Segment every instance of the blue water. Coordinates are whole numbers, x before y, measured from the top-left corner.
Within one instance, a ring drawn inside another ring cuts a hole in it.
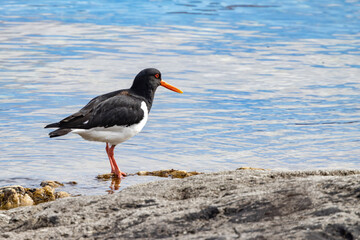
[[[94,96],[130,86],[135,75],[144,68],[153,67],[160,69],[164,80],[183,90],[185,94],[179,94],[163,89],[158,89],[148,123],[139,135],[116,147],[115,156],[123,172],[134,173],[141,170],[155,170],[172,168],[207,172],[233,169],[243,166],[292,170],[360,167],[360,16],[360,3],[356,1],[254,1],[247,2],[219,1],[56,1],[52,0],[24,1],[2,0],[0,9],[0,186],[15,184],[37,186],[41,180],[77,181],[78,185],[64,188],[74,194],[103,194],[109,189],[109,183],[96,180],[95,175],[109,172],[110,168],[105,151],[105,144],[88,142],[75,135],[54,139],[47,138],[48,130],[43,128],[46,124],[57,121],[78,110]],[[121,181],[121,187],[158,179],[151,177],[137,177],[131,176]]]

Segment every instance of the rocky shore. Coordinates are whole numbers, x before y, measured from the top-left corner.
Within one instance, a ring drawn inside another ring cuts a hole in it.
[[[46,203],[0,211],[0,239],[153,239],[157,238],[172,239],[360,239],[360,170],[310,171],[285,171],[237,170],[232,171],[204,174],[181,179],[168,179],[129,187],[115,194],[100,196],[69,197]]]

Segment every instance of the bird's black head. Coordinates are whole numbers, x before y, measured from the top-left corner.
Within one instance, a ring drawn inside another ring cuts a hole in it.
[[[145,90],[151,90],[156,91],[157,87],[161,85],[161,72],[158,70],[154,68],[148,68],[139,72],[136,76],[133,82],[131,89],[136,90],[144,91]]]
[[[131,90],[133,90],[138,94],[152,101],[153,98],[156,90],[159,85],[160,87],[160,85],[178,93],[182,93],[182,91],[168,84],[162,80],[160,71],[154,68],[148,68],[139,72],[136,76],[134,80],[132,85]]]

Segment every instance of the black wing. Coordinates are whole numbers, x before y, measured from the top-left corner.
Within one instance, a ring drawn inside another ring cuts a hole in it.
[[[127,91],[125,90],[120,90],[116,91],[101,95],[94,98],[85,106],[77,112],[65,118],[59,122],[50,124],[44,127],[47,128],[71,128],[83,126],[83,123],[87,121],[89,118],[94,109],[102,102],[122,92]]]
[[[127,95],[117,95],[106,100],[99,104],[92,113],[87,124],[83,128],[87,129],[95,127],[103,127],[107,128],[115,125],[120,126],[127,126],[138,123],[142,120],[144,116],[144,112],[141,108],[141,101],[137,98]]]

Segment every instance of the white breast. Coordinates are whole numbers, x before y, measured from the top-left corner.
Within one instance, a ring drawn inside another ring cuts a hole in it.
[[[141,104],[141,108],[144,112],[144,116],[142,120],[138,123],[130,126],[115,126],[106,128],[102,127],[98,127],[90,129],[75,129],[71,132],[78,134],[86,140],[93,141],[106,142],[112,145],[116,145],[121,143],[129,139],[139,133],[145,125],[148,119],[148,111],[146,103],[143,101]]]

